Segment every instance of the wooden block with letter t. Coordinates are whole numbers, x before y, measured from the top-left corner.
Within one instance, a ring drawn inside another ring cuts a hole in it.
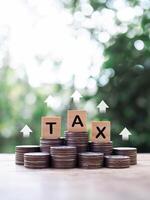
[[[41,138],[44,139],[56,139],[60,137],[61,135],[61,117],[57,116],[44,116],[43,118],[42,116],[41,124],[42,122],[41,127]]]
[[[111,124],[110,121],[92,121],[92,138],[91,136],[92,142],[99,143],[99,142],[104,143],[110,142],[110,128]]]
[[[80,110],[68,110],[67,117],[67,131],[78,132],[86,132],[87,130],[86,125],[87,115],[86,111]]]

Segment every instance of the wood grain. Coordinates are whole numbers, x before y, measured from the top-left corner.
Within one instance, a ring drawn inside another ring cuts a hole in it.
[[[75,169],[65,170],[48,169],[40,170],[34,170],[26,169],[22,166],[16,166],[14,160],[14,155],[0,154],[0,199],[3,200],[42,200],[40,199],[47,200],[53,199],[56,200],[80,200],[84,199],[89,200],[98,200],[102,199],[109,200],[148,200],[150,197],[150,154],[138,154],[138,165],[132,166],[128,169],[107,169],[105,168],[94,170]]]
[[[87,130],[86,124],[87,116],[87,112],[83,110],[68,110],[67,115],[67,131],[78,132],[86,132]],[[80,122],[79,120],[81,120],[81,124]],[[75,124],[73,123],[76,122]]]
[[[41,138],[44,139],[56,139],[60,137],[61,135],[61,117],[57,116],[45,116],[41,118]],[[50,134],[50,124],[46,124],[49,123],[55,123],[52,126],[52,131]]]
[[[91,138],[92,142],[99,143],[99,142],[106,143],[110,142],[110,131],[111,127],[110,129],[111,124],[110,121],[92,121],[91,124],[91,134],[92,134]],[[104,136],[104,138],[101,134],[102,131],[102,133]]]

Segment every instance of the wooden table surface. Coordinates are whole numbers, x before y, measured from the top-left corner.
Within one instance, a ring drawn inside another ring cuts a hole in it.
[[[138,154],[138,165],[132,166],[128,169],[110,169],[104,168],[96,170],[71,169],[67,170],[48,169],[38,170],[32,170],[26,169],[22,166],[15,166],[14,155],[10,154],[0,154],[0,200],[65,200],[150,200],[150,154]]]

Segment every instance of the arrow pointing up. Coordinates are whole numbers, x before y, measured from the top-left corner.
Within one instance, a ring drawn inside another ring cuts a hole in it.
[[[97,107],[98,109],[99,107],[99,111],[102,113],[106,113],[106,109],[110,107],[102,100]]]
[[[76,104],[77,103],[81,100],[79,99],[83,97],[82,96],[77,90],[71,95],[71,98],[73,98],[73,100]]]
[[[130,131],[125,127],[121,132],[122,133],[118,134],[122,136],[122,140],[126,140],[127,141],[128,140],[130,135],[132,135]]]
[[[49,95],[45,101],[44,101],[47,105],[48,107],[52,107],[53,106],[55,102],[54,101],[54,97],[50,95]]]
[[[32,132],[32,131],[28,125],[23,126],[25,127],[19,132],[23,133],[23,137],[29,137],[31,132]]]

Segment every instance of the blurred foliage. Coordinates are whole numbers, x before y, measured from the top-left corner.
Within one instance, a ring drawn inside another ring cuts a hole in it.
[[[89,119],[107,119],[112,121],[112,138],[115,146],[118,145],[127,145],[139,147],[138,148],[140,152],[150,152],[150,145],[149,141],[150,128],[149,124],[150,118],[150,106],[149,102],[150,98],[150,13],[150,9],[143,9],[143,15],[136,18],[133,22],[126,24],[128,28],[125,33],[119,33],[111,37],[108,43],[104,44],[104,51],[105,61],[99,77],[97,79],[98,90],[94,96],[87,95],[85,89],[84,97],[81,103],[81,107],[87,102],[93,102],[96,111],[96,105],[99,103],[100,99],[104,99],[110,107],[107,113],[102,115],[95,113],[93,117],[89,116]],[[5,66],[0,69],[0,148],[0,152],[14,152],[14,148],[16,144],[24,144],[31,143],[38,144],[40,136],[40,124],[41,116],[49,114],[54,114],[61,115],[63,119],[63,130],[65,129],[66,117],[66,111],[74,106],[69,100],[65,101],[65,96],[69,96],[74,89],[73,84],[67,87],[67,86],[57,84],[47,87],[32,88],[29,84],[25,72],[24,79],[18,78],[14,70],[7,66]],[[45,100],[50,91],[58,95],[59,98],[63,99],[62,108],[55,111],[48,109],[44,103]],[[112,9],[107,6],[109,1],[99,0],[90,0],[90,3],[94,10],[101,11],[102,8]],[[67,9],[71,9],[72,13],[80,9],[81,1],[74,0],[64,3],[64,5]],[[21,134],[19,132],[26,123],[34,130],[29,139],[23,139]],[[133,133],[129,142],[123,142],[119,134],[120,132],[125,126]],[[144,41],[144,48],[139,51],[135,48],[134,43],[138,40]],[[131,7],[139,5],[139,0],[128,0],[128,2]],[[104,85],[101,84],[101,77],[107,74],[109,81]],[[99,30],[89,30],[92,38],[98,42],[95,33]],[[123,23],[116,18],[116,24],[121,24]]]
[[[127,25],[127,31],[124,33],[119,33],[112,37],[109,42],[103,45],[105,46],[104,51],[105,61],[103,65],[103,70],[97,80],[99,87],[95,97],[95,98],[99,104],[99,99],[96,98],[98,96],[105,100],[110,105],[110,109],[105,116],[98,117],[104,119],[110,119],[112,122],[112,138],[114,142],[114,145],[124,145],[137,146],[140,152],[150,152],[150,145],[149,141],[150,137],[150,129],[149,125],[150,117],[150,106],[149,102],[150,96],[150,46],[150,10],[148,7],[143,9],[143,15],[135,18],[132,22],[128,24],[120,21],[116,17],[116,24]],[[104,0],[90,0],[90,4],[96,12],[97,11],[106,8],[111,10],[111,0],[102,1]],[[131,137],[130,141],[126,142],[121,141],[121,138],[118,137],[118,133],[126,126],[133,134]],[[104,86],[100,84],[101,77],[109,73],[107,72],[111,72],[110,74],[108,83]],[[144,42],[144,48],[140,50],[137,50],[134,45],[135,41],[139,40]],[[140,6],[140,0],[128,0],[127,3],[132,7],[136,6]],[[93,29],[91,32],[92,37],[98,42],[95,32],[100,32],[100,30]],[[81,1],[76,1],[76,10],[80,10],[80,5]],[[100,46],[102,44],[99,42]]]
[[[33,89],[28,83],[26,75],[23,79],[18,79],[14,70],[7,66],[5,66],[0,69],[0,117],[1,115],[0,122],[0,143],[1,141],[0,150],[2,152],[9,152],[14,151],[14,147],[16,144],[29,143],[37,143],[38,139],[39,139],[40,129],[40,120],[41,116],[45,114],[46,109],[43,104],[41,100],[41,93],[39,96],[39,91]],[[19,132],[23,127],[26,123],[30,125],[34,129],[34,133],[31,135],[30,139],[26,139],[22,140],[22,135],[17,133],[19,133]],[[36,104],[32,104],[32,103],[31,99],[35,99]]]
[[[72,108],[74,106],[69,98],[65,100],[66,95],[69,97],[74,88],[71,87],[64,92],[65,86],[58,84],[51,85],[47,87],[47,86],[42,87],[34,88],[28,83],[28,79],[26,73],[23,71],[24,77],[18,78],[16,71],[8,66],[4,66],[0,68],[0,117],[1,115],[0,122],[0,152],[15,152],[15,145],[28,144],[39,144],[40,137],[41,131],[41,117],[47,115],[62,115],[62,130],[64,131],[66,127],[66,116],[67,110]],[[62,105],[62,110],[61,108],[53,110],[47,106],[44,102],[48,95],[49,95],[50,91],[55,94],[56,99],[58,97]],[[31,133],[29,138],[24,138],[20,131],[26,124],[30,126],[29,127],[34,131]]]

